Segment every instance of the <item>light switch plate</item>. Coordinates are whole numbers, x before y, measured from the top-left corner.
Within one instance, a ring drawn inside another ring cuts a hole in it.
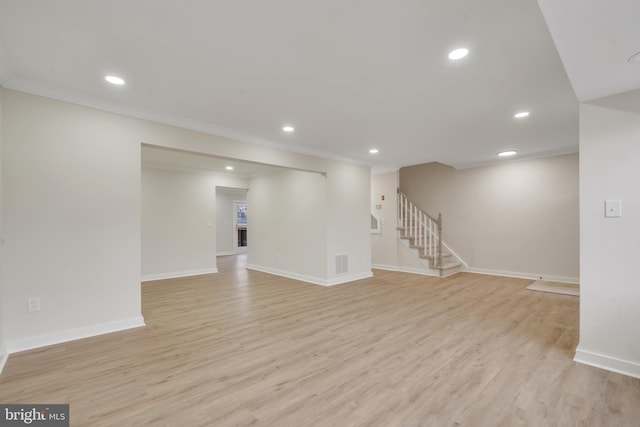
[[[606,200],[605,203],[605,217],[621,217],[621,200]]]

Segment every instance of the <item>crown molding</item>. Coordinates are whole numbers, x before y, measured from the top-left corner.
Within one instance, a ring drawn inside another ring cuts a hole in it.
[[[371,169],[371,175],[374,176],[388,173],[397,172],[398,172],[400,168],[396,166],[372,166]]]
[[[364,166],[371,166],[368,162],[327,151],[307,147],[303,147],[280,143],[255,137],[244,132],[215,125],[145,108],[121,104],[67,90],[51,85],[26,79],[9,79],[0,74],[0,83],[5,88],[58,100],[114,113],[199,132],[270,148],[346,163]],[[2,57],[0,57],[0,66],[2,63]]]
[[[579,152],[579,146],[577,145],[570,146],[557,149],[532,153],[518,155],[508,159],[501,159],[495,158],[476,162],[458,163],[453,163],[449,164],[441,161],[441,163],[449,165],[459,170],[479,167],[496,165],[515,162],[525,160],[529,160],[548,157],[577,153]]]

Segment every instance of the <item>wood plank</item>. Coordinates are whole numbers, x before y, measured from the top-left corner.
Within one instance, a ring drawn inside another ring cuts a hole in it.
[[[143,283],[143,314],[149,326],[11,355],[0,378],[0,402],[17,403],[70,403],[72,426],[106,426],[183,425],[187,426],[284,425],[340,426],[345,425],[416,426],[481,425],[600,425],[637,426],[640,419],[640,380],[574,363],[572,359],[578,340],[578,298],[563,295],[526,291],[529,280],[460,273],[447,279],[376,270],[373,278],[327,288],[244,269],[244,255],[218,258],[219,274]]]

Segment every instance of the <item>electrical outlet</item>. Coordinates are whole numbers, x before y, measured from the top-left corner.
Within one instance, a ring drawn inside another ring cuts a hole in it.
[[[29,297],[28,300],[28,312],[36,312],[40,311],[40,297]]]

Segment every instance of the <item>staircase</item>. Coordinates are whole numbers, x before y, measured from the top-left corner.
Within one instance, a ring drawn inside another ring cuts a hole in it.
[[[412,252],[430,272],[436,272],[441,278],[462,271],[463,263],[450,250],[444,243],[442,239],[442,217],[440,213],[437,219],[429,215],[414,204],[398,188],[398,226],[399,238],[403,244],[409,248]]]

